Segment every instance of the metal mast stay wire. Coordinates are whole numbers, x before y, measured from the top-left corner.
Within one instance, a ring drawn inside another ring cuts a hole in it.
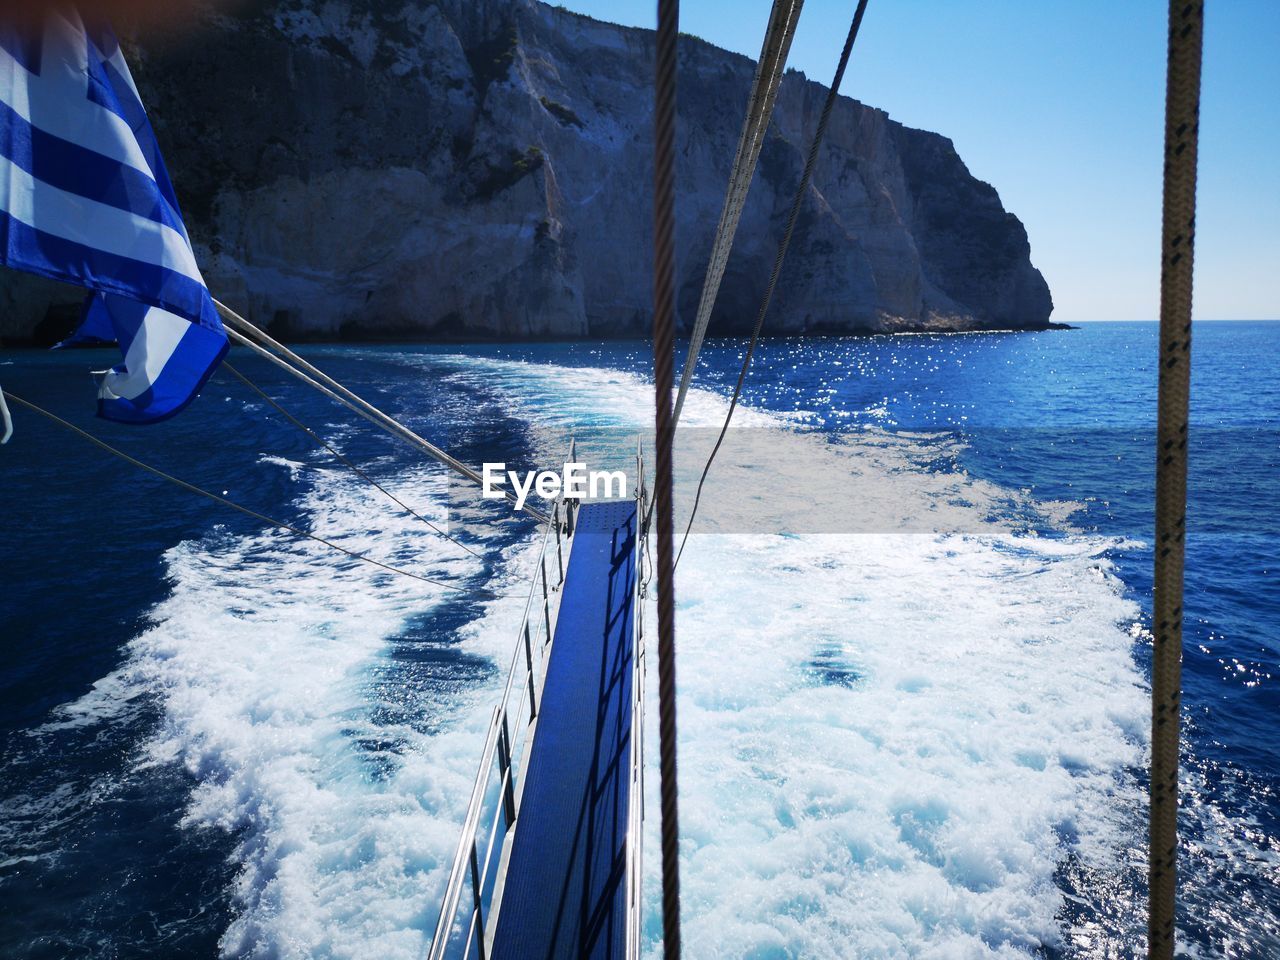
[[[215,299],[214,303],[223,319],[230,327],[226,332],[233,341],[245,346],[284,369],[293,376],[342,404],[387,432],[399,437],[445,465],[464,478],[478,485],[483,485],[483,477],[476,471],[376,407],[220,302]],[[548,514],[526,503],[519,508],[544,524],[550,519]],[[518,499],[509,491],[503,491],[506,499],[514,504]]]
[[[368,564],[390,573],[427,583],[447,590],[469,593],[488,599],[495,599],[502,596],[487,590],[473,590],[467,587],[452,584],[386,563],[345,547],[329,539],[261,513],[220,495],[174,476],[158,468],[137,459],[103,440],[36,404],[8,391],[8,399],[44,417],[54,423],[74,433],[115,457],[174,485],[244,514],[265,524],[303,538],[317,542],[356,561]]]
[[[308,436],[361,479],[377,490],[411,516],[422,522],[432,530],[476,558],[484,560],[484,555],[466,545],[404,502],[312,429],[302,422],[228,361],[224,360],[221,366],[268,404],[293,425]]]

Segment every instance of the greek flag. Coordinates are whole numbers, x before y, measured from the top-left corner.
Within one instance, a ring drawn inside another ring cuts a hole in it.
[[[149,424],[177,413],[196,395],[228,349],[226,336],[197,264],[156,140],[116,38],[108,31],[88,30],[81,23],[54,15],[37,35],[0,27],[0,263],[91,289],[82,325],[66,343],[117,341],[124,362],[101,375],[98,414],[110,420]]]

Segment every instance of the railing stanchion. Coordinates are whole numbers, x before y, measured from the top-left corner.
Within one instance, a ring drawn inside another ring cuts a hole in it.
[[[500,775],[505,785],[503,789],[503,799],[508,830],[515,820],[516,814],[513,779],[511,772],[511,766],[512,752],[508,721],[508,716],[504,713],[500,734],[499,745],[499,761]]]
[[[572,537],[574,532],[575,516],[575,505],[579,502],[575,500],[566,500],[566,531],[568,536]],[[569,455],[569,462],[576,463],[576,437],[571,437]]]
[[[482,898],[482,880],[479,867],[477,850],[473,837],[470,853],[470,865],[472,880],[474,908],[479,934],[477,941],[479,960],[485,960],[484,925]]]
[[[544,645],[552,641],[552,629],[545,555],[541,560],[541,580],[543,600],[545,627]]]
[[[559,585],[563,585],[565,578],[565,573],[560,522],[560,501],[558,501],[553,509],[553,520],[556,530],[556,543],[559,574]]]
[[[530,709],[530,720],[535,719],[538,712],[536,685],[531,630],[526,618],[523,629],[524,645],[527,668]]]

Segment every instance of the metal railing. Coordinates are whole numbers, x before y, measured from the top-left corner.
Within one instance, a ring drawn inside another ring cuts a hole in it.
[[[577,502],[563,499],[557,501],[543,532],[535,574],[501,701],[494,709],[432,943],[427,955],[428,960],[488,960],[511,849],[510,835],[519,815],[525,772],[537,723],[540,700],[560,605],[551,601],[563,586],[576,523]],[[629,810],[626,837],[626,957],[631,960],[639,958],[641,914],[645,668],[643,632],[645,482],[642,449],[637,445],[637,463],[632,636],[632,748],[629,775]],[[555,559],[552,572],[548,575],[548,560],[554,535]],[[574,461],[575,446],[571,443],[569,461]]]
[[[626,850],[627,915],[626,920],[626,960],[638,960],[640,953],[640,932],[642,916],[642,861],[644,806],[644,786],[643,781],[645,701],[645,664],[643,626],[643,602],[645,597],[644,556],[646,504],[647,499],[642,444],[638,442],[636,458],[636,533],[635,540],[632,639],[632,707],[631,730],[632,746]]]
[[[502,883],[511,846],[507,838],[518,817],[529,750],[537,720],[541,693],[559,608],[552,598],[563,587],[577,507],[575,500],[558,499],[544,528],[534,577],[502,696],[490,719],[479,770],[471,795],[432,943],[427,955],[428,960],[455,958],[487,960],[492,929],[491,906],[500,904]],[[554,538],[553,570],[548,573],[548,556]],[[575,445],[571,442],[569,460],[574,461]]]

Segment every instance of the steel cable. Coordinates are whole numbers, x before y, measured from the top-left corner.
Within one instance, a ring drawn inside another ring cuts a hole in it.
[[[447,583],[388,564],[344,547],[333,541],[253,510],[227,498],[176,477],[137,459],[86,431],[38,405],[9,392],[8,399],[40,415],[87,440],[108,453],[142,470],[179,487],[237,511],[270,526],[319,543],[354,560],[375,566],[387,572],[424,582],[449,590],[472,593],[490,600],[499,596],[486,590],[475,591],[469,588]]]
[[[221,366],[298,429],[307,435],[353,473],[378,491],[412,517],[420,521],[436,533],[478,559],[485,560],[484,556],[454,537],[404,502],[313,430],[298,419],[225,359]]]
[[[227,335],[234,342],[247,347],[277,365],[296,378],[330,397],[385,431],[403,439],[477,485],[485,485],[481,474],[450,455],[376,407],[269,335],[218,301],[213,301],[227,327]],[[526,504],[520,509],[544,523],[549,519],[548,514]],[[516,498],[513,492],[504,491],[505,499],[514,503]]]
[[[695,495],[695,499],[676,560],[677,565],[687,542],[698,508],[706,479],[725,438],[738,402],[763,326],[814,170],[829,121],[865,11],[868,0],[859,0],[851,24],[810,148],[799,184],[795,193],[782,239],[779,246],[769,280],[759,308],[749,343],[720,433],[702,472]]]
[[[675,631],[672,495],[672,453],[674,429],[672,405],[675,310],[675,255],[674,192],[677,48],[679,0],[658,0],[654,84],[654,302],[653,343],[655,394],[655,466],[653,492],[656,507],[658,639],[660,779],[664,958],[675,960],[681,953],[680,930],[679,844],[677,782]]]

